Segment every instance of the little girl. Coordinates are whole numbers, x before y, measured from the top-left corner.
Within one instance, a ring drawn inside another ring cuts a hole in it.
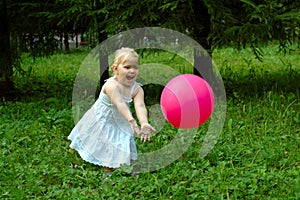
[[[120,167],[121,164],[125,164],[130,165],[131,160],[137,160],[137,151],[133,133],[135,133],[139,136],[141,141],[150,141],[150,131],[156,131],[148,122],[147,113],[144,101],[144,92],[142,88],[136,81],[139,72],[138,55],[132,48],[120,48],[116,53],[112,69],[114,76],[108,79],[102,87],[99,97],[93,105],[80,120],[73,129],[68,137],[71,141],[70,148],[77,150],[81,157],[86,161],[104,167],[106,171],[111,171],[116,168]],[[133,117],[128,104],[133,100],[137,118],[141,126],[140,130]]]

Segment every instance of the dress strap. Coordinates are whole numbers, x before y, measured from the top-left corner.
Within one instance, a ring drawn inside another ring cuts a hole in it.
[[[113,77],[109,77],[109,78],[104,80],[104,82],[106,82],[111,79],[115,79],[115,76],[111,76]]]
[[[130,96],[131,98],[136,87],[137,86],[141,86],[143,85],[137,82],[134,82],[131,87],[130,94]]]

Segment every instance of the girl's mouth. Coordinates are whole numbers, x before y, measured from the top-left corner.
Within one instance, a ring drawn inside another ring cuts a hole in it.
[[[127,80],[132,81],[133,80],[135,76],[129,75],[127,75],[126,78]]]

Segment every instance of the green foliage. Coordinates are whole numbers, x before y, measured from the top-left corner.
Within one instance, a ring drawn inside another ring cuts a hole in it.
[[[159,0],[152,1],[142,0],[138,1],[124,0],[95,0],[91,1],[77,0],[52,0],[47,2],[41,1],[8,1],[8,16],[9,28],[14,40],[19,42],[15,47],[31,53],[36,56],[43,56],[51,54],[57,51],[60,44],[57,36],[72,34],[86,34],[98,39],[91,39],[91,46],[95,45],[104,40],[108,36],[113,35],[119,32],[135,28],[156,26],[173,29],[188,35],[193,38],[209,51],[212,48],[227,46],[235,46],[241,49],[249,46],[258,60],[262,60],[263,52],[259,46],[273,40],[279,41],[279,49],[286,52],[290,44],[295,43],[299,43],[300,5],[298,1],[282,0],[270,0],[266,1],[242,0],[226,1],[220,0],[210,1],[204,0],[198,1],[194,0],[180,1],[176,0],[158,1]],[[10,72],[12,70],[12,65],[8,64]],[[9,70],[1,69],[3,71]]]
[[[57,51],[59,46],[59,42],[57,38],[59,34],[59,29],[56,25],[56,20],[49,21],[45,16],[41,14],[51,8],[52,3],[48,2],[46,5],[44,1],[37,1],[33,2],[29,1],[20,1],[22,2],[14,1],[15,2],[9,1],[8,8],[9,30],[13,40],[16,43],[13,49],[16,51],[28,52],[35,56],[45,56],[50,55]]]
[[[249,48],[239,51],[233,48],[215,49],[213,58],[223,78],[227,95],[227,115],[222,133],[214,149],[203,159],[199,159],[199,152],[207,125],[206,123],[199,129],[193,143],[181,158],[165,168],[149,173],[141,173],[134,179],[123,171],[117,170],[107,179],[101,168],[83,161],[76,152],[70,149],[67,137],[74,125],[71,106],[71,96],[73,83],[78,69],[87,52],[83,51],[67,54],[57,54],[47,58],[38,58],[34,63],[31,57],[23,57],[22,69],[32,69],[25,75],[18,74],[15,78],[17,88],[24,93],[15,101],[1,100],[0,109],[0,199],[7,199],[296,199],[300,199],[299,134],[300,113],[299,108],[299,81],[300,71],[298,59],[299,51],[296,47],[284,56],[274,45],[262,48],[265,53],[264,62],[257,61]],[[149,151],[160,148],[170,142],[176,132],[171,126],[165,125],[159,133],[152,137],[152,142],[144,144],[137,141],[138,151]],[[141,62],[155,61],[164,63],[186,72],[180,66],[185,65],[180,59],[172,59],[172,55],[161,53],[159,54],[146,54]],[[147,98],[148,104],[156,103],[156,99]]]
[[[262,55],[261,50],[259,47],[261,44],[265,44],[270,41],[279,41],[279,49],[286,51],[288,45],[294,42],[299,42],[299,30],[300,16],[299,12],[300,5],[298,1],[281,1],[275,0],[261,1],[243,0],[241,1],[226,2],[223,4],[219,1],[214,1],[214,3],[208,3],[208,7],[211,15],[213,16],[212,32],[211,33],[210,38],[214,46],[219,47],[225,45],[234,45],[240,47],[246,47],[247,45],[251,47],[256,57],[261,59]],[[239,10],[243,10],[243,12],[237,11]]]
[[[41,35],[51,38],[59,32],[77,33],[106,34],[114,34],[121,31],[140,27],[159,26],[173,29],[185,33],[189,34],[204,46],[207,40],[199,38],[208,36],[204,29],[210,29],[209,38],[210,44],[214,47],[218,47],[226,45],[234,45],[241,47],[250,46],[257,58],[262,58],[262,53],[258,45],[271,40],[280,41],[280,48],[286,51],[286,44],[299,40],[299,29],[298,25],[300,20],[299,3],[296,1],[280,1],[276,0],[260,1],[245,0],[239,1],[206,1],[204,0],[199,2],[191,0],[183,2],[174,0],[164,1],[130,1],[126,0],[118,1],[93,1],[87,2],[80,0],[63,1],[49,1],[45,4],[39,1],[35,2],[15,3],[9,6],[11,13],[13,24],[18,24],[18,26],[11,26],[18,31],[23,31],[23,23],[28,34],[33,30],[37,33],[36,24]],[[18,21],[17,16],[28,16],[22,22]],[[204,15],[206,10],[210,15]]]

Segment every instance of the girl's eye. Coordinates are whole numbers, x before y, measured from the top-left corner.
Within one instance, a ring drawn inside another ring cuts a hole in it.
[[[125,70],[126,68],[127,70],[132,68],[136,70],[140,68],[137,66],[138,67],[125,66],[124,65]]]

